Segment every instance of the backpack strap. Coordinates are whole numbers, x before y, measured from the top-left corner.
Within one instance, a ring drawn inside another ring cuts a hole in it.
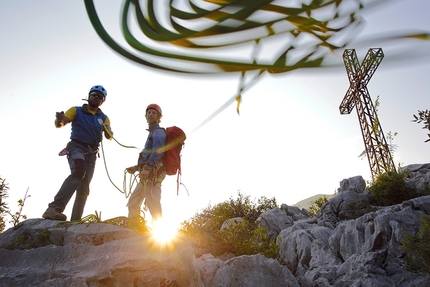
[[[180,172],[180,168],[179,168],[177,176],[177,197],[179,194],[179,186]]]
[[[161,167],[157,169],[157,174],[159,174],[164,171],[166,171],[166,167],[163,165],[165,164],[161,165]],[[158,127],[160,128],[156,128],[159,129],[165,130],[164,131],[166,135],[166,143],[167,141],[167,132],[165,128],[161,127]],[[156,129],[155,128],[153,132],[152,130],[153,133]],[[163,156],[164,158],[164,155]],[[162,163],[162,160],[161,161]]]
[[[164,171],[166,171],[166,168],[163,164],[161,167],[157,169],[157,174],[159,174]]]

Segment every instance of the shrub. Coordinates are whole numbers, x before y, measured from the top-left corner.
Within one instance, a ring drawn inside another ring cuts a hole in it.
[[[406,200],[417,197],[423,195],[417,191],[417,189],[407,186],[405,180],[407,173],[405,172],[398,172],[392,171],[379,175],[374,184],[369,187],[369,190],[371,194],[370,200],[371,204],[382,206],[386,206],[393,205],[401,203]]]
[[[264,230],[258,228],[256,221],[260,214],[277,206],[275,198],[269,199],[263,196],[256,203],[250,200],[250,197],[238,192],[238,196],[235,200],[232,197],[228,200],[213,206],[210,205],[194,216],[190,220],[182,222],[180,230],[184,234],[192,236],[196,241],[197,247],[202,249],[207,253],[217,256],[226,253],[232,253],[236,255],[251,254],[259,253],[272,256],[275,249],[273,241],[265,241]],[[238,217],[243,218],[241,222],[232,224],[227,228],[222,231],[220,230],[223,223],[227,220]]]
[[[6,216],[8,215],[12,218],[8,221],[15,226],[22,220],[26,220],[27,216],[22,214],[23,208],[24,208],[25,200],[31,195],[28,195],[28,188],[23,199],[18,200],[18,204],[19,210],[13,214],[7,204],[5,200],[8,196],[7,190],[9,189],[8,185],[5,183],[5,179],[0,178],[0,232],[1,234],[4,230],[6,226]]]
[[[0,232],[1,234],[4,230],[6,225],[5,219],[5,215],[8,214],[9,210],[9,209],[6,202],[5,203],[5,199],[8,195],[7,194],[8,187],[9,188],[5,182],[5,179],[0,178]]]
[[[244,255],[261,254],[270,258],[276,258],[279,252],[279,248],[274,239],[268,239],[267,228],[259,228],[257,222],[250,222],[245,219],[240,222],[235,222],[220,232],[221,235],[229,245],[232,251],[231,252],[237,255]]]
[[[311,201],[309,202],[310,206],[309,205],[308,211],[310,215],[310,217],[315,217],[320,211],[323,204],[329,201],[329,199],[325,195],[322,197],[320,197],[313,201]]]
[[[421,216],[421,222],[420,229],[413,234],[405,234],[402,242],[402,249],[406,252],[406,256],[407,268],[410,272],[423,273],[430,273],[430,216]]]
[[[31,232],[26,231],[19,233],[15,240],[10,241],[5,248],[11,250],[19,249],[20,250],[26,250],[50,245],[52,243],[50,239],[50,231],[46,228],[45,230],[41,230],[34,234],[31,234]]]
[[[20,223],[21,219],[24,220],[28,219],[27,218],[27,216],[22,214],[23,209],[27,198],[31,196],[29,195],[28,194],[28,188],[23,199],[19,199],[18,202],[19,211],[15,212],[15,214],[12,214],[9,210],[8,213],[10,215],[11,219],[9,222],[13,224],[13,226],[15,226]]]
[[[360,200],[362,201],[355,202],[351,202],[347,204],[345,209],[340,213],[339,214],[339,218],[342,220],[346,220],[357,219],[357,218],[362,216],[365,214],[376,211],[378,209],[377,208],[370,206],[369,201],[365,199]]]

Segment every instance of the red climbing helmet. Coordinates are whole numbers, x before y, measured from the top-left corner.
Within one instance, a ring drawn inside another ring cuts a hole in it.
[[[145,114],[149,109],[154,109],[158,112],[160,117],[162,117],[162,111],[160,107],[156,104],[151,104],[147,106]]]

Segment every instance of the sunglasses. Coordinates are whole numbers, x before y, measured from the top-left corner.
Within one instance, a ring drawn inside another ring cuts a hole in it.
[[[97,93],[92,93],[89,95],[97,98],[101,100],[105,99],[104,98],[104,96]]]

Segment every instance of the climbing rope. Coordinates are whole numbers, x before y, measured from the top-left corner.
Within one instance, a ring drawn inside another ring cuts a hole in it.
[[[237,93],[207,118],[194,128],[189,134],[190,135],[196,132],[204,126],[215,117],[224,110],[231,104],[235,101],[237,102],[237,106],[236,110],[239,115],[239,108],[241,101],[242,93],[243,93],[254,84],[255,84],[261,75],[263,74],[264,70],[260,70],[258,74],[252,76],[250,80],[246,81],[246,71],[241,72],[241,77],[240,79]],[[127,198],[130,196],[133,191],[135,186],[140,180],[138,174],[131,174],[127,184],[127,174],[129,174],[126,169],[124,170],[123,187],[121,190],[112,180],[108,170],[105,153],[104,150],[103,141],[101,141],[101,147],[106,173],[111,184]],[[117,141],[113,135],[101,120],[99,122],[114,141],[124,148],[131,148],[140,149],[134,146],[130,146],[124,145]],[[182,182],[178,182],[178,184],[182,185],[185,189],[189,197],[189,192],[186,186]]]
[[[108,170],[108,166],[106,160],[106,156],[104,150],[103,141],[101,141],[101,149],[105,168],[106,172],[107,175],[109,180],[114,187],[128,198],[132,192],[135,185],[139,180],[139,179],[138,175],[132,174],[130,174],[130,177],[128,181],[128,188],[127,185],[127,174],[129,174],[125,168],[124,172],[123,183],[123,187],[122,189],[117,186],[113,181]]]

